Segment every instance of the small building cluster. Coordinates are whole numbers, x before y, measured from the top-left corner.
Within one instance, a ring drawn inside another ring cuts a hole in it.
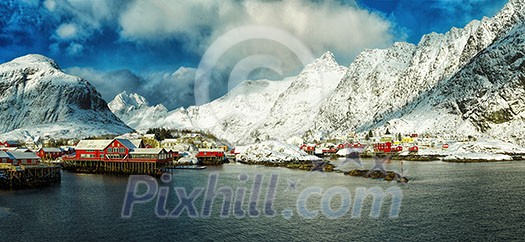
[[[413,155],[417,154],[420,148],[449,149],[449,144],[445,141],[426,136],[422,137],[417,134],[402,135],[400,134],[395,135],[387,134],[380,136],[371,136],[371,134],[366,134],[365,136],[361,137],[354,133],[349,139],[333,139],[329,141],[321,142],[315,141],[311,143],[304,143],[298,146],[299,148],[308,154],[323,157],[331,156],[335,154],[341,155],[351,153],[349,149],[362,149],[362,152],[375,153],[400,153],[406,150],[409,154]],[[343,149],[349,152],[342,152]]]
[[[3,164],[10,164],[16,166],[25,165],[23,166],[32,165],[39,165],[41,161],[40,157],[38,157],[35,153],[31,152],[11,151],[0,151],[0,162]]]
[[[172,162],[175,157],[178,157],[178,152],[172,150],[167,151],[163,148],[146,148],[141,139],[132,140],[126,139],[113,139],[111,140],[81,140],[75,148],[75,152],[74,156],[66,156],[62,159],[75,160],[106,161],[131,162],[137,161],[138,162],[152,162],[163,163]]]

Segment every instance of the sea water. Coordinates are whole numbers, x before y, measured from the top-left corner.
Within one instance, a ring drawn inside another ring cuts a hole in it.
[[[392,240],[523,240],[525,235],[525,162],[518,161],[510,162],[461,164],[455,163],[393,161],[385,164],[385,169],[402,173],[411,180],[408,184],[348,176],[335,172],[328,173],[303,171],[284,168],[231,164],[199,170],[175,170],[166,183],[156,178],[158,188],[165,187],[166,196],[160,202],[165,211],[172,212],[180,202],[176,189],[188,195],[197,188],[203,188],[202,194],[193,200],[197,217],[191,215],[186,207],[176,216],[158,216],[159,194],[155,193],[153,199],[134,204],[131,217],[122,217],[130,177],[92,174],[80,174],[64,172],[60,184],[36,190],[0,191],[0,240],[5,241],[152,241],[295,241]],[[393,217],[389,214],[393,199],[388,193],[382,201],[379,216],[371,216],[373,209],[373,196],[368,196],[362,203],[362,210],[359,217],[352,213],[359,190],[376,188],[385,191],[394,188],[403,192],[398,216]],[[216,188],[230,188],[233,192],[228,214],[223,214],[224,196],[218,195],[209,206],[209,216],[203,216],[205,194],[211,176],[216,176]],[[271,203],[272,214],[266,214],[264,210],[268,192],[273,181],[274,185]],[[357,164],[337,160],[333,162],[344,170],[359,168]],[[134,192],[137,197],[144,195],[147,188],[143,183]],[[249,213],[251,199],[256,197],[258,204],[251,206],[260,213]],[[365,170],[373,167],[373,160],[364,160],[362,166]],[[245,213],[234,214],[236,200],[238,208]],[[252,195],[257,188],[254,184],[260,178],[259,191]],[[343,211],[335,216],[324,211],[337,211]],[[307,194],[306,200],[301,205],[301,194]],[[306,216],[302,208],[316,216]],[[340,191],[331,195],[327,195],[327,191]],[[319,192],[309,194],[310,189]]]

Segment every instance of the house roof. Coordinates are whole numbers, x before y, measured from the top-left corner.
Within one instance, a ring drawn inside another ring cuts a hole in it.
[[[224,152],[224,150],[222,149],[209,149],[199,148],[198,151],[201,152]]]
[[[118,141],[123,145],[129,149],[134,149],[138,147],[134,145],[134,143],[127,139],[115,139]]]
[[[35,153],[31,152],[23,152],[16,151],[12,151],[8,152],[8,156],[9,154],[11,158],[16,160],[25,159],[41,159]]]
[[[81,140],[77,145],[75,149],[78,150],[102,150],[109,146],[113,140]]]
[[[159,154],[163,151],[166,152],[163,148],[137,148],[130,152],[130,154]]]
[[[5,158],[10,158],[8,159],[12,158],[4,151],[0,151],[0,159]]]
[[[133,144],[136,148],[140,147],[141,143],[142,143],[142,139],[131,139],[129,140],[132,144],[133,142]]]
[[[162,143],[176,143],[179,141],[176,139],[164,139],[164,140],[160,142]]]
[[[64,151],[60,148],[42,148],[40,149],[47,153],[49,152],[50,153],[59,153]]]

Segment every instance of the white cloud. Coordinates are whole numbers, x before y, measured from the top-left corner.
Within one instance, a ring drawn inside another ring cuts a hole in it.
[[[240,1],[229,0],[221,1],[208,1],[204,0],[190,1],[175,1],[161,0],[145,1],[139,0],[132,4],[120,15],[119,22],[122,29],[120,33],[122,38],[133,41],[139,41],[154,42],[161,39],[174,37],[184,41],[187,47],[201,55],[212,42],[232,28],[247,25],[265,25],[279,28],[291,33],[313,50],[314,54],[319,55],[328,50],[335,52],[338,57],[346,62],[352,59],[365,48],[376,48],[385,47],[392,43],[391,24],[377,14],[358,8],[354,5],[344,5],[334,1],[328,1],[320,3],[313,3],[309,1],[254,1],[250,0]]]
[[[56,33],[57,37],[64,40],[74,39],[77,35],[77,27],[75,24],[69,23],[64,23],[66,24],[62,24],[57,28]]]
[[[56,9],[57,5],[57,3],[53,0],[45,0],[47,1],[43,1],[45,2],[43,3],[47,10],[51,11],[52,12]]]
[[[84,49],[84,46],[78,43],[72,42],[66,49],[67,54],[73,56],[74,56],[78,55],[82,53]]]

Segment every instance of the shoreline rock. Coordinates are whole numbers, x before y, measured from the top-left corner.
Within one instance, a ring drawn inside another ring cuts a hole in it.
[[[357,177],[361,177],[375,179],[383,179],[387,181],[396,181],[402,183],[408,183],[409,179],[406,177],[404,177],[397,173],[392,171],[369,170],[363,169],[365,170],[359,169],[355,169],[344,173],[344,175]]]

